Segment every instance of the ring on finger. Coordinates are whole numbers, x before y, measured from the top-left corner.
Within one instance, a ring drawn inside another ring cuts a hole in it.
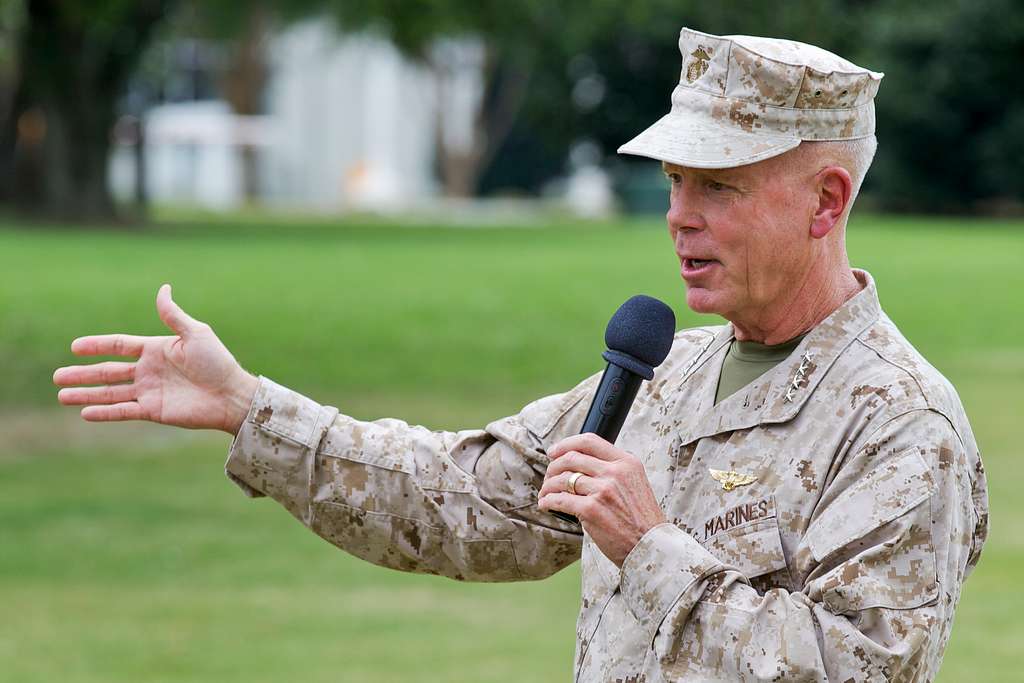
[[[567,492],[573,495],[579,495],[576,490],[575,486],[579,478],[583,476],[583,473],[579,472],[575,472],[568,478],[567,488]]]

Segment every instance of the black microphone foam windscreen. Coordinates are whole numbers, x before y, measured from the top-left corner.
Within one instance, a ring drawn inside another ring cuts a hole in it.
[[[646,295],[635,295],[622,304],[609,321],[605,334],[605,342],[609,350],[630,356],[653,369],[662,363],[671,349],[675,330],[675,318],[672,309],[662,301]],[[637,374],[646,375],[653,370]]]

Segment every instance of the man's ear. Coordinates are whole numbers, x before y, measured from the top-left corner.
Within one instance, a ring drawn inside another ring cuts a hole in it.
[[[828,235],[839,222],[849,205],[852,194],[853,186],[851,176],[847,170],[839,166],[830,166],[821,170],[815,177],[818,193],[818,206],[812,217],[810,233],[813,238],[820,239]]]

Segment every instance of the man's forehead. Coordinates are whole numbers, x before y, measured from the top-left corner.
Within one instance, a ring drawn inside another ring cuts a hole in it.
[[[712,169],[688,167],[670,162],[662,161],[661,164],[663,171],[667,174],[683,174],[697,176],[702,176],[720,178],[727,178],[748,177],[753,174],[756,174],[758,169],[753,169],[753,165],[725,168],[720,168]]]

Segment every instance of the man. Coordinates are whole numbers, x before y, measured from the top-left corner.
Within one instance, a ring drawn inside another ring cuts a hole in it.
[[[99,383],[110,386],[61,390],[63,404],[82,404],[86,420],[146,419],[181,426],[219,428],[235,435],[225,470],[251,496],[271,496],[316,533],[357,556],[393,568],[485,581],[540,579],[583,557],[583,582],[574,675],[584,681],[725,680],[931,680],[939,667],[964,579],[976,563],[987,531],[987,497],[981,459],[957,395],[947,381],[914,350],[882,312],[869,274],[849,268],[843,237],[849,212],[874,150],[873,100],[881,75],[801,43],[743,36],[719,37],[684,29],[679,40],[684,62],[671,113],[619,150],[661,160],[672,185],[667,223],[693,310],[722,314],[730,325],[679,331],[669,357],[639,395],[616,445],[578,432],[598,379],[596,375],[564,394],[541,399],[480,431],[434,432],[391,419],[363,423],[243,370],[210,330],[177,307],[166,284],[157,295],[157,310],[175,337],[111,335],[75,339],[73,353],[135,356],[139,361],[64,368],[54,374],[58,386]],[[580,518],[583,530],[549,514],[556,509]]]

